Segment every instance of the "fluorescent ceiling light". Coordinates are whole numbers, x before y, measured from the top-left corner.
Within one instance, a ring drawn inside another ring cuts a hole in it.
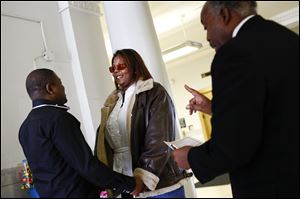
[[[198,42],[188,40],[188,41],[185,42],[181,44],[175,46],[162,52],[163,56],[163,58],[164,62],[168,62],[172,60],[186,55],[196,51],[200,49],[202,46],[202,44]]]

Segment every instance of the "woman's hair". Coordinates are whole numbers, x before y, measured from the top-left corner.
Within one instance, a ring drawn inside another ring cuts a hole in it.
[[[219,13],[221,9],[226,8],[227,8],[230,10],[232,10],[238,13],[243,17],[246,17],[253,14],[256,14],[257,2],[255,1],[208,1],[207,4],[211,6],[215,11],[217,13]]]
[[[132,73],[132,77],[134,82],[136,82],[139,80],[147,80],[151,78],[153,78],[152,77],[145,64],[142,58],[135,50],[131,49],[121,49],[123,50],[118,50],[114,53],[111,64],[113,65],[114,60],[117,56],[121,56],[124,60],[125,63],[129,69],[129,72]],[[116,86],[118,89],[117,85]]]

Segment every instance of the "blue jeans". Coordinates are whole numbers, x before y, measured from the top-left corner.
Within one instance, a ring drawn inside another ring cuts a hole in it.
[[[173,191],[163,194],[155,196],[149,197],[150,198],[185,198],[184,187],[181,187]]]
[[[30,198],[40,198],[38,193],[37,192],[36,188],[30,188],[29,190],[29,194]]]

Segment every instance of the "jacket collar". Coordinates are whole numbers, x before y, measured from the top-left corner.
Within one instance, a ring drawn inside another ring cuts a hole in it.
[[[235,35],[237,35],[239,31],[246,22],[250,19],[256,15],[251,15],[247,17],[240,22],[236,27],[233,32],[232,37],[233,38],[237,36]]]
[[[153,79],[149,79],[147,80],[138,80],[136,83],[136,89],[135,94],[139,94],[141,93],[152,89],[154,85],[154,83]],[[116,102],[118,99],[118,90],[114,90],[108,97],[105,102],[104,105],[106,107],[111,107],[115,106]]]
[[[35,107],[43,104],[56,105],[56,103],[55,102],[43,99],[36,99],[38,100],[33,100],[32,103],[32,107]]]
[[[49,106],[59,108],[66,110],[67,110],[71,109],[67,106],[65,105],[59,105],[56,103],[52,101],[43,99],[36,99],[38,100],[33,100],[32,103],[32,109],[34,109],[42,107]]]
[[[237,36],[241,33],[248,30],[249,29],[254,28],[256,27],[258,23],[260,23],[265,20],[264,18],[259,15],[254,15],[256,16],[252,17],[248,20],[246,22],[240,29],[237,35]]]
[[[136,84],[136,92],[134,93],[138,94],[152,89],[154,84],[153,79],[149,79],[144,81],[142,80],[138,80]]]

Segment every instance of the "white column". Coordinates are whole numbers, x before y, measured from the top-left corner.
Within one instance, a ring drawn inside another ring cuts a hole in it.
[[[92,150],[94,150],[96,130],[100,122],[100,111],[105,99],[114,88],[114,84],[108,71],[109,61],[107,55],[100,23],[100,10],[97,2],[71,1],[59,1],[58,3],[61,15],[69,53],[71,58],[72,70],[81,111],[82,113],[82,119],[83,131],[85,138]]]
[[[117,50],[127,48],[131,48],[137,51],[142,57],[147,67],[154,78],[154,80],[160,83],[165,86],[169,93],[171,92],[170,87],[163,60],[162,61],[161,51],[148,4],[146,1],[103,1],[105,15],[107,22],[108,29],[113,52]]]
[[[156,33],[148,3],[145,1],[103,1],[104,9],[111,43],[113,52],[120,49],[131,48],[137,51],[142,57],[154,80],[162,84],[170,94],[172,97],[170,86],[165,67],[162,57],[158,39]],[[191,178],[185,188],[187,198],[188,197],[196,197],[194,185]],[[177,131],[178,135],[175,137],[181,137],[181,133],[177,120]]]

